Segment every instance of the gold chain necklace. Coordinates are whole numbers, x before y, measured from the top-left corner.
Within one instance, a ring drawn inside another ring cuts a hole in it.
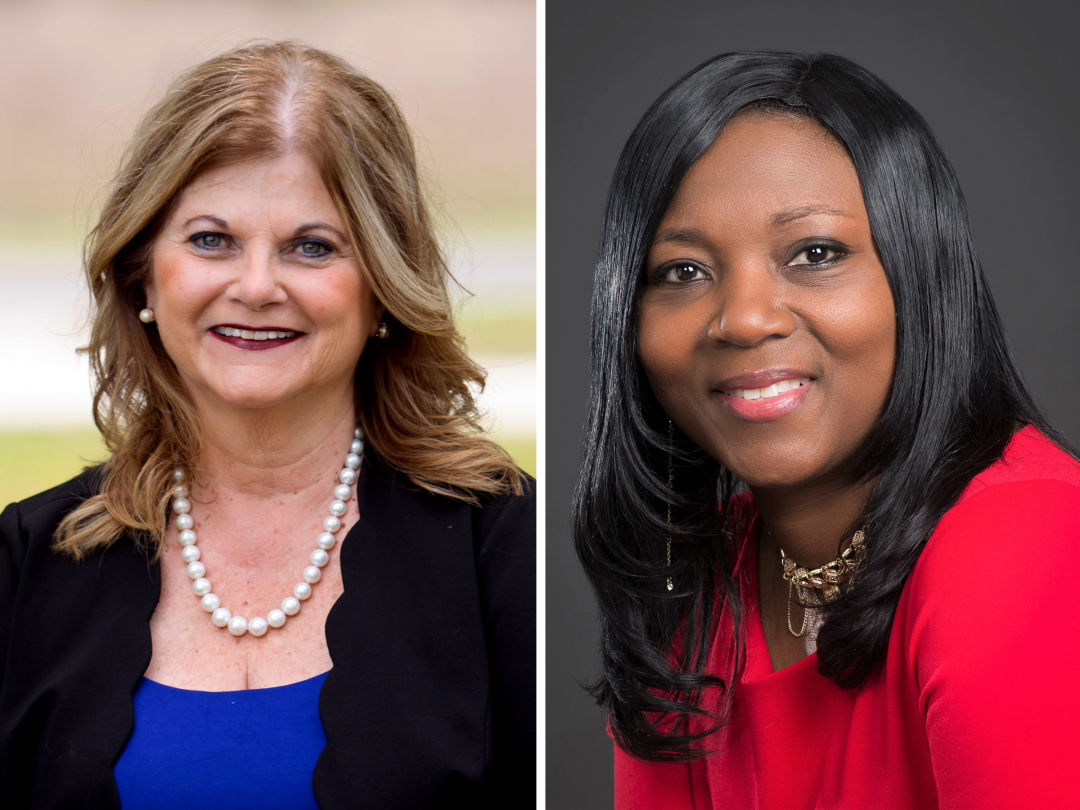
[[[805,637],[808,652],[815,652],[818,632],[822,623],[822,614],[817,608],[835,601],[852,586],[855,576],[864,564],[866,556],[864,529],[859,529],[853,536],[849,545],[839,557],[815,569],[807,569],[799,566],[780,549],[783,578],[788,582],[787,613],[787,629],[795,637]],[[791,608],[793,597],[804,610],[800,629],[796,632],[791,619]]]

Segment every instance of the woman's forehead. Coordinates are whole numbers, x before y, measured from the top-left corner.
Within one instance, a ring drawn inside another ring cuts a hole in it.
[[[823,126],[808,117],[753,110],[732,117],[713,143],[687,171],[661,221],[655,239],[662,239],[666,230],[692,220],[720,223],[751,218],[776,227],[814,213],[854,217],[866,217],[857,172],[844,146]]]

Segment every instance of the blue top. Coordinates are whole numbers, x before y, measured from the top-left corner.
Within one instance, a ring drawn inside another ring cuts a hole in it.
[[[201,810],[318,810],[311,783],[314,766],[327,741],[317,707],[325,673],[300,682],[271,688],[218,692],[187,690],[163,685],[143,677],[133,694],[134,729],[113,770],[123,810],[186,810],[197,807]]]

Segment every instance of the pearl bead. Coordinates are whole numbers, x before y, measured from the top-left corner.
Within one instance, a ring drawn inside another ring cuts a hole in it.
[[[286,620],[286,616],[284,612],[278,608],[274,608],[269,611],[267,615],[267,624],[273,628],[279,628],[285,625]]]
[[[352,489],[348,484],[339,484],[334,489],[334,496],[339,500],[346,501],[351,497]]]
[[[186,498],[189,493],[187,486],[181,484],[174,487],[173,493],[174,497],[179,498]]]
[[[317,536],[317,544],[319,548],[327,551],[333,548],[336,541],[332,533],[324,532]]]
[[[267,620],[261,617],[254,617],[247,623],[247,629],[250,634],[256,637],[261,637],[267,632],[268,626]]]
[[[194,562],[200,559],[201,554],[197,546],[193,545],[187,545],[182,548],[181,555],[182,560],[186,563]]]
[[[196,580],[193,584],[193,592],[198,596],[202,597],[210,593],[212,587],[210,581],[204,577]]]
[[[315,549],[311,554],[309,559],[313,565],[321,568],[327,565],[329,561],[329,555],[324,549]]]
[[[360,467],[362,457],[355,453],[349,453],[346,457],[345,462],[345,466],[354,470]]]
[[[364,444],[361,439],[354,439],[351,444],[350,451],[355,454],[359,454],[363,452]]]
[[[174,481],[178,483],[184,480],[184,471],[178,468],[174,470],[173,477]]]
[[[304,568],[302,575],[305,582],[311,584],[317,583],[321,578],[321,569],[315,565],[309,565]]]
[[[287,616],[292,616],[297,614],[300,609],[300,603],[298,599],[292,596],[289,596],[282,600],[281,609]]]
[[[227,608],[219,607],[213,611],[211,618],[213,624],[218,627],[225,627],[230,621],[232,614]]]
[[[227,624],[229,632],[234,636],[239,637],[243,635],[247,632],[248,628],[247,620],[241,616],[234,616],[229,619]]]
[[[181,514],[186,514],[190,513],[191,505],[187,499],[182,497],[175,497],[172,502],[172,509],[174,513]]]
[[[341,527],[341,522],[339,518],[333,515],[330,515],[325,518],[323,522],[323,526],[325,530],[332,533],[338,531]]]
[[[190,514],[178,514],[175,520],[175,525],[180,531],[192,529],[193,525],[193,520]]]
[[[189,546],[196,543],[196,533],[191,529],[185,529],[179,533],[179,542],[181,546]]]
[[[301,601],[306,600],[310,597],[312,592],[311,585],[306,581],[295,584],[293,591],[294,596]]]
[[[347,509],[346,504],[341,500],[334,500],[330,506],[330,511],[332,515],[339,517],[343,516]]]
[[[206,593],[201,600],[201,605],[204,610],[209,613],[215,612],[220,606],[220,599],[215,593]]]
[[[354,430],[354,437],[358,439],[362,439],[363,435],[361,428],[357,427]]]
[[[351,485],[351,484],[355,483],[357,476],[355,471],[351,468],[345,467],[339,472],[339,479],[342,483]]]
[[[187,574],[192,579],[198,579],[204,576],[206,572],[204,564],[198,561],[193,561],[187,565]]]

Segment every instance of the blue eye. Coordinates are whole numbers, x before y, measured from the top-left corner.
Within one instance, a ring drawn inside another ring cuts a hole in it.
[[[216,250],[226,246],[228,238],[225,234],[213,232],[200,232],[190,237],[188,241],[197,247],[208,250]]]
[[[295,248],[304,258],[325,258],[334,252],[332,246],[322,240],[312,239],[305,239],[295,244]]]

